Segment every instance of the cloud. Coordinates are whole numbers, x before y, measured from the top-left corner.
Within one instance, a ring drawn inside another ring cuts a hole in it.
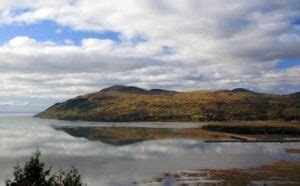
[[[97,90],[113,84],[125,84],[141,86],[145,88],[164,88],[180,90],[203,89],[220,89],[240,87],[250,88],[259,91],[282,93],[288,93],[300,90],[300,67],[296,66],[286,69],[277,69],[276,64],[283,59],[300,59],[299,51],[300,45],[300,25],[294,22],[300,19],[300,4],[298,0],[275,0],[271,2],[264,0],[245,1],[229,0],[214,0],[210,1],[198,0],[179,0],[175,2],[170,0],[151,1],[147,0],[102,1],[82,0],[72,1],[64,0],[47,2],[39,1],[23,0],[19,1],[2,1],[0,7],[0,25],[19,24],[26,25],[48,20],[75,30],[101,33],[110,32],[117,32],[119,36],[118,40],[93,38],[84,38],[78,46],[71,41],[56,43],[50,40],[42,42],[32,38],[22,36],[13,38],[0,47],[0,83],[3,87],[0,91],[0,95],[5,96],[14,89],[13,94],[21,96],[25,92],[31,97],[50,97],[54,99],[64,99],[79,94]]]
[[[9,106],[13,105],[14,106],[25,106],[29,104],[28,102],[24,102],[14,101],[8,101],[6,102],[0,102],[0,105]]]

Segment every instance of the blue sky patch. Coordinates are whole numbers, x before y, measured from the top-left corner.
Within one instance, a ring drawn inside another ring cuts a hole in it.
[[[300,18],[295,20],[291,23],[294,25],[300,25]]]
[[[285,59],[280,61],[279,61],[276,66],[278,69],[285,69],[300,65],[300,59]]]
[[[110,39],[119,42],[120,40],[119,33],[115,32],[107,32],[99,33],[84,31],[77,31],[65,26],[61,26],[51,21],[44,21],[34,24],[18,24],[4,25],[0,25],[0,43],[1,45],[18,36],[27,36],[34,39],[38,41],[52,41],[57,43],[61,43],[65,40],[72,40],[75,45],[80,45],[82,39],[92,38],[103,39]]]

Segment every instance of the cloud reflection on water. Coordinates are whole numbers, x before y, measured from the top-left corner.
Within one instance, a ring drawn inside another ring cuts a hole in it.
[[[99,180],[103,181],[103,185],[117,185],[117,183],[128,182],[141,177],[152,176],[159,174],[165,171],[173,171],[185,169],[206,168],[223,168],[247,166],[251,166],[272,161],[279,159],[294,159],[298,160],[297,157],[290,156],[281,150],[286,147],[300,147],[300,143],[211,143],[205,143],[193,140],[163,140],[149,141],[122,146],[114,146],[98,142],[93,142],[83,138],[75,138],[63,132],[54,129],[49,125],[65,123],[63,121],[49,120],[44,121],[33,118],[0,118],[0,168],[1,166],[0,181],[8,177],[14,164],[25,159],[34,151],[38,149],[42,151],[44,159],[49,165],[60,168],[69,167],[72,165],[78,166],[82,173],[85,180],[92,185],[96,185]]]

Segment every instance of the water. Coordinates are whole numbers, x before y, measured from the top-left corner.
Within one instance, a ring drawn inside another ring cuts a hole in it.
[[[122,126],[126,125],[133,126],[139,126],[142,124],[147,127],[164,127],[171,126],[176,128],[183,127],[191,127],[193,124],[185,123],[116,123],[78,122],[51,120],[43,120],[26,116],[8,116],[0,116],[0,185],[4,185],[5,178],[11,178],[14,165],[18,162],[22,164],[32,153],[38,149],[44,154],[42,158],[46,165],[50,165],[58,169],[62,168],[67,169],[74,165],[78,167],[82,175],[85,182],[89,185],[130,185],[132,181],[151,178],[160,175],[165,172],[171,172],[182,170],[206,168],[235,168],[256,166],[280,160],[287,160],[300,161],[297,156],[290,155],[284,152],[284,148],[300,148],[300,143],[204,143],[200,141],[190,140],[163,140],[149,141],[122,146],[115,146],[106,144],[99,142],[94,142],[81,138],[77,138],[60,131],[55,130],[52,126]]]

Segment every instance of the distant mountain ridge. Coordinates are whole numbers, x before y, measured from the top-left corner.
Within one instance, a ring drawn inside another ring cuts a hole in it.
[[[288,95],[287,96],[300,97],[300,92],[296,92]]]
[[[147,90],[140,88],[132,86],[127,86],[117,85],[115,86],[109,87],[102,90],[101,91],[101,92],[116,91],[131,93],[146,93],[147,91]]]
[[[36,115],[37,117],[44,118],[71,120],[108,121],[218,121],[247,120],[300,120],[300,101],[299,92],[288,95],[279,95],[258,93],[253,91],[241,88],[237,88],[232,90],[214,91],[202,91],[180,92],[158,89],[147,90],[138,87],[118,85],[106,88],[98,92],[79,96],[61,103],[57,103],[46,110]]]
[[[145,93],[143,94],[150,93],[175,93],[175,91],[171,91],[162,89],[154,89],[148,90],[137,87],[131,86],[115,85],[116,86],[112,86],[101,90],[100,92],[115,91],[117,91],[129,93]]]
[[[241,88],[234,88],[236,89],[232,89],[231,92],[235,92],[244,93],[253,93],[257,94],[258,93],[247,89]]]

